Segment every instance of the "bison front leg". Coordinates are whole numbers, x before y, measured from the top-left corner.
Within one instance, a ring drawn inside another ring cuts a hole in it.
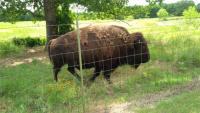
[[[71,74],[72,72],[72,75],[76,77],[79,81],[81,80],[80,76],[75,72],[75,68],[73,67],[68,67],[68,70]]]
[[[110,77],[112,70],[105,70],[103,74],[104,74],[104,77],[108,82],[110,85],[112,83],[110,79]]]

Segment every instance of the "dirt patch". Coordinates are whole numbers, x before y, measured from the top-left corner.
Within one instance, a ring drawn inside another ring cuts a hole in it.
[[[147,95],[141,99],[140,99],[136,101],[131,102],[131,103],[128,108],[129,110],[130,108],[132,112],[133,111],[137,108],[140,107],[153,107],[155,104],[156,103],[160,101],[165,100],[173,96],[179,95],[180,94],[184,92],[189,92],[195,90],[200,89],[200,78],[197,78],[195,79],[189,83],[185,85],[179,86],[175,86],[165,91],[162,91],[158,93],[152,94]]]
[[[107,113],[135,113],[133,112],[127,111],[127,110],[131,103],[127,102],[126,103],[114,104],[110,105],[109,110],[108,108]]]
[[[135,112],[126,111],[131,103],[127,102],[123,103],[117,103],[105,106],[107,105],[103,104],[98,104],[98,106],[94,107],[96,108],[92,110],[88,113],[133,113]]]
[[[1,59],[0,60],[0,66],[3,67],[8,67],[15,66],[26,63],[30,63],[34,60],[38,60],[41,61],[48,58],[46,57],[48,56],[47,54],[42,47],[34,47],[36,48],[27,49],[24,53],[23,55],[17,57],[15,56],[11,56],[7,58]]]
[[[179,95],[180,94],[184,92],[189,92],[191,91],[200,89],[200,77],[195,79],[194,80],[187,84],[186,85],[178,86],[171,87],[170,89],[156,93],[152,94],[146,95],[140,99],[127,102],[123,103],[115,103],[105,106],[100,106],[100,105],[95,108],[97,112],[90,112],[93,113],[134,113],[135,110],[141,107],[153,107],[155,104],[156,103],[160,101],[165,100],[173,96]]]

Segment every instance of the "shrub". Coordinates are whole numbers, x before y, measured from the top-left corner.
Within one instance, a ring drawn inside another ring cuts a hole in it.
[[[183,14],[184,18],[189,19],[197,18],[200,17],[200,14],[199,14],[194,6],[190,6],[187,10],[184,10]]]
[[[125,19],[130,20],[134,19],[134,17],[130,15],[131,16],[126,16]]]
[[[166,10],[166,9],[161,8],[157,13],[157,15],[160,19],[165,20],[166,20],[169,14],[168,13]]]
[[[145,6],[136,6],[138,5],[134,6],[130,7],[130,6],[126,8],[126,11],[128,15],[132,15],[134,19],[135,18],[136,19],[143,18],[147,17],[149,14],[149,9]]]
[[[149,11],[149,16],[150,18],[154,18],[157,17],[157,13],[160,9],[160,6],[158,5],[153,5],[151,6],[146,6],[150,9],[148,9]]]
[[[198,19],[194,19],[200,17],[200,14],[199,14],[194,6],[189,7],[187,10],[186,9],[183,13],[184,17],[186,20],[185,19],[186,24],[188,24],[196,29],[199,29],[200,27],[199,28],[200,24],[200,23]]]
[[[24,49],[23,47],[19,47],[10,42],[0,42],[0,57],[3,57],[8,56],[14,54],[20,54],[18,53],[22,52],[23,48]]]
[[[40,46],[45,45],[46,41],[46,39],[44,38],[34,38],[28,37],[26,38],[13,38],[12,41],[15,45],[20,46],[32,47],[36,46]]]

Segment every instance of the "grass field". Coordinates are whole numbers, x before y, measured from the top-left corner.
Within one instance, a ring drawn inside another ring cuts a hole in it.
[[[200,31],[198,27],[190,24],[185,24],[185,20],[181,19],[176,20],[172,19],[167,21],[160,21],[157,19],[142,19],[138,20],[133,20],[125,21],[128,23],[117,21],[98,21],[98,23],[116,24],[126,27],[131,32],[140,31],[144,34],[148,41],[151,55],[151,62],[141,65],[137,71],[127,65],[120,67],[112,73],[111,78],[113,81],[113,85],[108,85],[106,82],[101,75],[90,87],[86,86],[84,87],[85,94],[84,99],[86,106],[86,112],[97,113],[112,112],[116,111],[120,112],[157,113],[200,113],[200,40]],[[5,113],[11,112],[16,113],[25,113],[29,112],[36,113],[77,113],[82,112],[82,104],[83,104],[80,91],[80,83],[75,80],[70,73],[66,71],[67,66],[63,68],[59,76],[59,83],[53,82],[52,67],[48,59],[41,60],[33,59],[31,63],[26,63],[14,66],[7,66],[6,62],[1,65],[0,70],[0,112]],[[20,28],[21,30],[17,29],[11,33],[12,27],[24,26],[27,25],[34,26],[34,24],[30,22],[22,22],[12,25],[5,23],[0,23],[0,27],[2,25],[9,30],[4,31],[0,28],[0,38],[2,42],[8,41],[14,36],[18,37],[29,36],[40,36],[45,34],[44,22],[38,22],[43,26],[38,28]],[[88,79],[92,75],[93,69],[84,70],[84,79]],[[81,21],[83,27],[89,23],[95,23],[95,21]],[[15,53],[11,55],[15,58]],[[19,58],[23,59],[24,55]],[[3,57],[2,61],[7,58]],[[45,52],[41,54],[45,56]]]
[[[23,53],[25,49],[24,47],[20,47],[15,45],[12,43],[11,43],[13,38],[18,38],[35,37],[45,37],[46,31],[45,26],[45,22],[43,21],[36,22],[36,23],[30,21],[28,22],[17,22],[14,24],[6,22],[0,22],[0,57],[6,57],[14,55],[19,55]]]
[[[2,41],[9,40],[15,37],[29,37],[27,36],[36,37],[44,37],[46,33],[44,32],[46,32],[45,27],[45,22],[43,21],[38,22],[34,23],[34,22],[29,21],[27,22],[16,22],[15,24],[9,23],[0,22],[0,40]]]

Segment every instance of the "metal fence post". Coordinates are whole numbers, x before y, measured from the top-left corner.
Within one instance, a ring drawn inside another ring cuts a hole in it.
[[[82,66],[82,58],[81,51],[80,36],[79,25],[78,12],[77,14],[76,24],[77,32],[77,42],[78,46],[79,60],[80,71],[81,81],[81,93],[82,103],[82,107],[83,113],[85,113],[85,103],[84,96],[85,98],[84,93],[83,79]]]

